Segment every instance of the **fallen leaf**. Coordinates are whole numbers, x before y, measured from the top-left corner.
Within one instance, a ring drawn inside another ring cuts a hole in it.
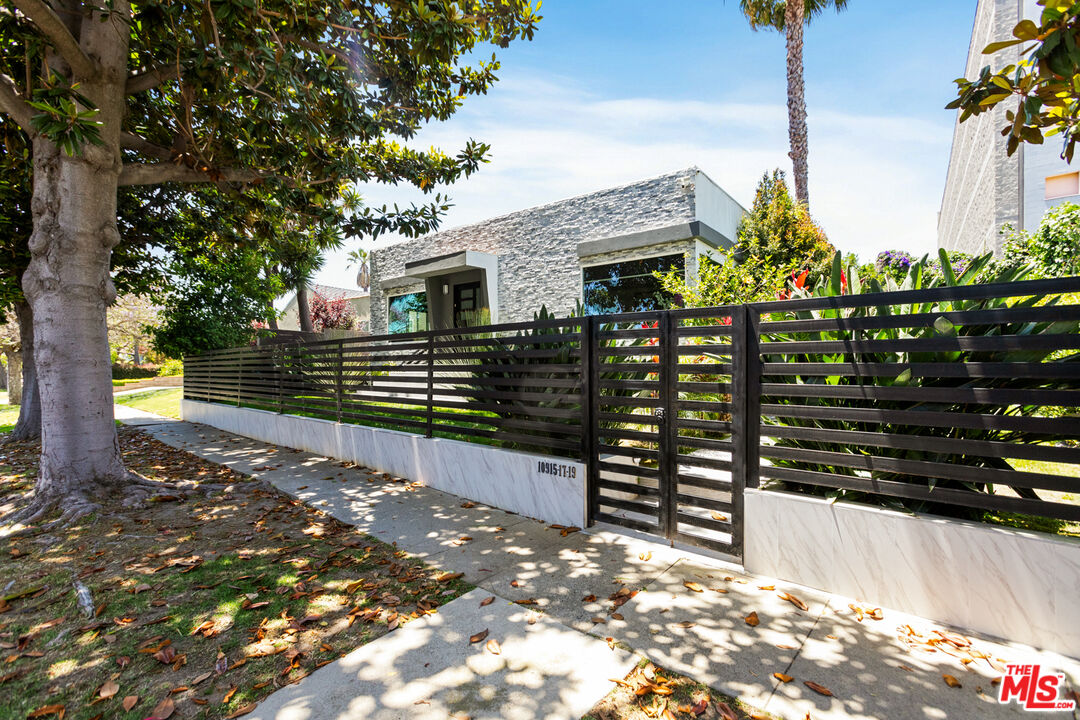
[[[590,619],[593,624],[602,624],[606,623],[606,620],[602,617],[598,616],[594,616],[594,617]]]
[[[677,625],[682,628],[691,628],[695,626],[695,623],[688,621],[680,621]]]
[[[955,677],[951,675],[947,674],[943,674],[942,677],[944,681],[949,687],[954,688],[961,688],[962,686],[959,680]]]
[[[466,501],[464,502],[459,506],[465,509],[470,509],[475,507],[476,505],[477,504],[471,501]]]
[[[129,711],[138,703],[139,697],[134,695],[123,697],[121,705],[125,711]]]
[[[582,602],[595,602],[597,599],[595,595],[593,593],[582,598]]]
[[[455,573],[445,572],[435,578],[436,581],[440,583],[445,583],[463,577],[464,573],[460,572]]]
[[[479,606],[484,607],[490,604],[495,600],[495,596],[491,596],[481,601]]]
[[[103,699],[107,699],[116,695],[119,690],[119,686],[114,680],[108,680],[99,688],[98,696]]]
[[[501,655],[501,647],[498,642],[495,638],[488,640],[485,646],[488,651],[495,655]]]
[[[225,716],[227,720],[240,717],[253,711],[256,707],[256,703],[250,703],[239,708],[229,715]]]
[[[693,713],[696,716],[703,714],[708,707],[708,698],[703,698],[695,704],[689,708],[689,712]]]
[[[684,587],[692,591],[700,593],[703,592],[705,588],[698,583],[690,581],[684,582]]]
[[[833,696],[833,693],[826,687],[812,681],[804,681],[804,685],[815,692],[824,696]]]
[[[51,715],[58,715],[61,720],[64,716],[65,710],[65,706],[62,704],[54,704],[40,707],[27,715],[27,718],[34,718],[45,717]]]
[[[159,703],[153,710],[150,717],[154,720],[165,720],[171,716],[175,709],[172,699],[166,698]]]
[[[222,700],[222,704],[227,704],[238,690],[238,686],[233,685],[224,696]]]
[[[793,681],[793,677],[789,675],[782,673],[778,672],[774,672],[772,676],[781,682],[786,683]]]
[[[163,664],[171,664],[174,660],[176,656],[176,650],[170,645],[169,645],[154,653],[153,657]]]
[[[619,620],[621,621],[624,620],[624,616],[620,613],[616,612],[614,612],[610,614],[611,619]]]
[[[757,627],[760,623],[758,615],[755,610],[745,617],[745,623],[752,627]]]
[[[646,562],[650,560],[653,552],[649,551],[639,554],[639,559]]]
[[[775,585],[760,585],[762,586],[758,586],[758,589],[765,591],[771,591],[775,589]]]
[[[789,593],[783,592],[777,594],[780,598],[789,602],[804,611],[808,611],[808,607],[806,603],[797,597]]]
[[[723,720],[739,720],[736,714],[729,705],[721,701],[717,701],[716,707],[720,715]]]
[[[481,632],[475,634],[471,636],[469,640],[471,645],[483,641],[489,635],[489,631],[490,630],[486,629]]]

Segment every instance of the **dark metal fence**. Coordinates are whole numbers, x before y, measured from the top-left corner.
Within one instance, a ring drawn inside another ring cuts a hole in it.
[[[1080,278],[1050,280],[566,319],[219,351],[185,359],[185,397],[504,446],[580,459],[588,465],[589,517],[740,556],[744,486],[836,496],[978,519],[988,510],[1080,522],[1080,306],[1066,294],[1080,292]]]
[[[217,351],[185,359],[185,398],[420,433],[430,437],[448,437],[575,457],[582,455],[580,319],[542,321],[475,328],[320,341],[301,344],[245,347]]]

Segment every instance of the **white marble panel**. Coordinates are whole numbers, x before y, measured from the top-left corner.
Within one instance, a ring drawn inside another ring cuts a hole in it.
[[[430,487],[492,506],[548,522],[582,527],[586,524],[585,467],[582,463],[446,439],[428,439],[421,436],[391,430],[336,423],[332,421],[184,400],[181,410],[184,419],[205,424],[263,441],[358,463],[377,471],[421,482]]]
[[[745,564],[748,571],[859,599],[940,622],[1080,658],[1080,605],[1075,598],[1080,586],[1080,542],[1067,538],[933,516],[912,515],[850,503],[835,503],[819,498],[749,489],[745,496]]]

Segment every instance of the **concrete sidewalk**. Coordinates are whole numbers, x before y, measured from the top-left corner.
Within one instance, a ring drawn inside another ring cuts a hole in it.
[[[854,718],[880,720],[903,718],[1006,718],[1026,715],[1017,705],[998,705],[992,680],[1000,675],[987,660],[966,664],[944,652],[910,648],[898,639],[898,628],[926,637],[940,626],[885,609],[883,619],[858,621],[847,599],[744,574],[735,566],[602,526],[566,535],[535,521],[324,458],[264,444],[204,426],[126,413],[117,405],[117,419],[142,424],[144,431],[168,444],[266,480],[283,491],[439,567],[462,572],[479,589],[443,607],[430,621],[410,623],[270,697],[251,715],[260,719],[444,717],[459,711],[472,717],[579,718],[642,656],[788,720]],[[1006,662],[1038,663],[1066,674],[1076,689],[1080,684],[1080,663],[1013,644],[972,637],[977,649]],[[504,649],[498,657],[466,642],[469,636],[486,628]],[[806,602],[805,612],[777,596],[785,590]],[[831,698],[811,691],[804,680],[830,688]],[[963,687],[948,687],[942,675],[955,675]],[[744,618],[756,611],[760,624],[752,628]],[[772,673],[794,676],[790,683],[778,682]],[[478,600],[492,596],[498,600],[481,609]],[[955,592],[977,593],[979,588],[954,588]]]

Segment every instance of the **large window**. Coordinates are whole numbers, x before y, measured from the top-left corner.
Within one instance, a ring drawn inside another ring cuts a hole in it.
[[[414,332],[428,330],[428,313],[426,292],[416,292],[407,294],[390,297],[388,307],[388,333],[393,334]]]
[[[670,305],[671,295],[662,289],[660,282],[652,273],[684,269],[684,257],[680,254],[587,267],[583,271],[584,286],[583,303],[588,314],[601,314],[645,311],[665,308]]]

